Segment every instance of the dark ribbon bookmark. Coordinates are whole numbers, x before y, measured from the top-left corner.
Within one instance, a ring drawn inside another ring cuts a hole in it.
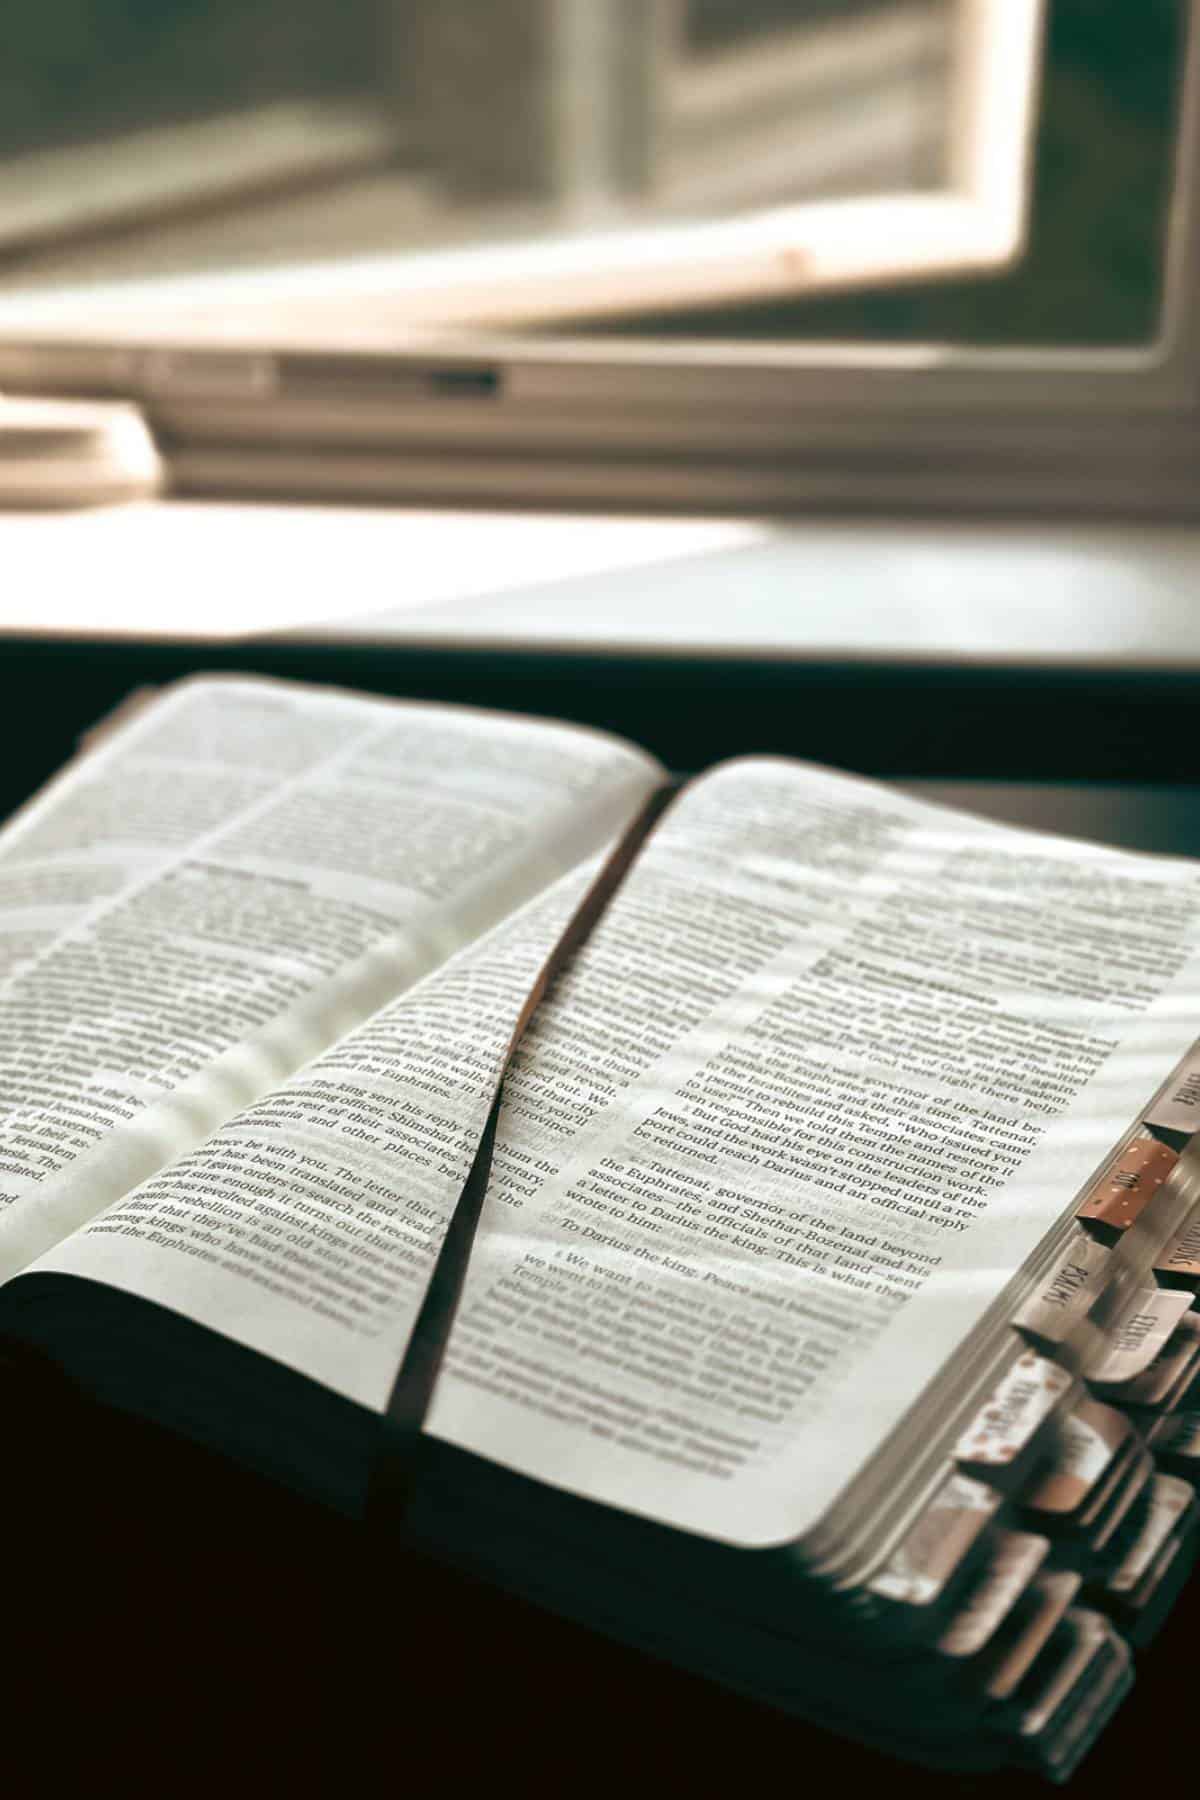
[[[544,962],[526,998],[503,1056],[486,1118],[467,1177],[455,1204],[383,1416],[369,1478],[365,1507],[368,1526],[396,1531],[419,1479],[424,1426],[456,1313],[486,1195],[506,1078],[516,1052],[543,999],[589,937],[680,784],[672,782],[656,790],[613,849]]]

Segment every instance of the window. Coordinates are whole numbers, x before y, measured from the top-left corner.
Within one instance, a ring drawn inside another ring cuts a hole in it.
[[[0,213],[1,324],[10,334],[53,318],[224,337],[269,330],[354,344],[444,345],[495,375],[453,413],[387,397],[399,441],[433,458],[463,452],[521,454],[520,480],[564,482],[563,457],[573,458],[576,498],[755,509],[825,504],[1088,506],[1171,513],[1190,511],[1195,395],[1191,319],[1181,301],[1200,265],[1192,216],[1197,42],[1190,0],[682,0],[353,0],[333,13],[317,4],[75,3],[97,33],[74,65],[47,52],[57,0],[33,14],[24,75],[0,73],[28,104],[8,105]],[[55,139],[47,96],[73,82],[83,100]],[[168,68],[185,71],[187,85],[166,105]]]
[[[248,14],[179,1],[144,14],[94,0],[84,19],[121,25],[114,44],[96,29],[64,64],[80,95],[69,109],[58,42],[38,13],[22,25],[32,68],[8,73],[9,159],[0,200],[0,266],[39,280],[305,263],[292,285],[346,284],[346,258],[376,257],[358,276],[386,295],[392,320],[413,324],[585,329],[615,321],[642,331],[661,318],[1006,267],[1024,242],[1043,0],[676,0],[430,0],[412,7],[355,5],[322,37],[311,7],[297,19],[259,0]],[[367,79],[365,45],[388,46],[389,82]],[[319,54],[331,34],[341,54],[328,67]],[[19,154],[21,128],[35,147]]]

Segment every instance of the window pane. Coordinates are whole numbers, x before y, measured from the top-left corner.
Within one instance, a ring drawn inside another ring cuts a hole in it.
[[[112,0],[39,0],[6,8],[3,58],[0,62],[0,152],[7,154],[92,143],[101,156],[106,139],[126,131],[233,113],[250,106],[301,98],[363,96],[373,83],[375,8],[345,0],[336,11],[316,0]]]
[[[1136,345],[1154,340],[1159,320],[1185,14],[1183,0],[1050,0],[1044,50],[1027,249],[1015,268],[1001,275],[759,305],[594,323],[596,329],[673,337],[689,336],[1050,345]]]
[[[853,291],[806,293],[802,258],[794,282],[706,284],[703,267],[651,285],[608,279],[603,304],[590,305],[586,258],[601,238],[636,233],[635,256],[654,259],[654,233],[878,196],[935,197],[952,189],[964,98],[961,70],[964,25],[983,0],[343,0],[45,0],[13,9],[0,76],[0,283],[8,288],[328,262],[483,246],[580,243],[584,273],[570,305],[518,320],[526,331],[663,338],[934,340],[970,343],[1141,343],[1156,333],[1184,0],[1049,0],[1028,244],[1012,269],[986,275],[906,270],[900,226],[887,276],[859,280]],[[389,295],[366,284],[350,297],[388,317]]]

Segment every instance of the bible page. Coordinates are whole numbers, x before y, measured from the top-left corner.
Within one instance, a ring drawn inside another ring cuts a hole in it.
[[[0,1274],[5,1276],[255,1097],[614,835],[662,776],[649,757],[600,733],[462,708],[378,700],[284,683],[213,677],[180,683],[80,760],[0,836],[0,951],[9,963],[0,985]]]
[[[739,1545],[803,1538],[909,1409],[1195,1038],[1200,1017],[1200,873],[1193,863],[1126,854],[986,823],[859,781],[777,761],[732,763],[693,784],[669,809],[589,943],[536,1020],[507,1086],[487,1207],[428,1428],[453,1443],[579,1494]],[[463,1178],[507,1034],[529,982],[584,885],[578,872],[535,901],[39,1263],[143,1292],[375,1409],[383,1408],[444,1224]]]

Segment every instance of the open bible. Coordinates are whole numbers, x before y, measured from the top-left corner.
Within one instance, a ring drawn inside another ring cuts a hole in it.
[[[1200,870],[1194,865],[1014,830],[805,764],[746,758],[691,780],[669,804],[587,942],[538,1013],[508,1075],[484,1211],[426,1427],[428,1455],[404,1525],[413,1542],[537,1601],[778,1706],[924,1762],[967,1768],[1026,1760],[1057,1778],[1071,1772],[1129,1686],[1132,1659],[1181,1582],[1193,1549],[1200,1420],[1186,1399],[1200,1360],[1200,1181],[1190,1145],[1200,1118]],[[193,1439],[351,1514],[362,1511],[385,1407],[526,993],[606,852],[666,774],[636,746],[568,725],[237,678],[187,680],[118,719],[0,836],[0,1334],[57,1367],[94,1400]]]

